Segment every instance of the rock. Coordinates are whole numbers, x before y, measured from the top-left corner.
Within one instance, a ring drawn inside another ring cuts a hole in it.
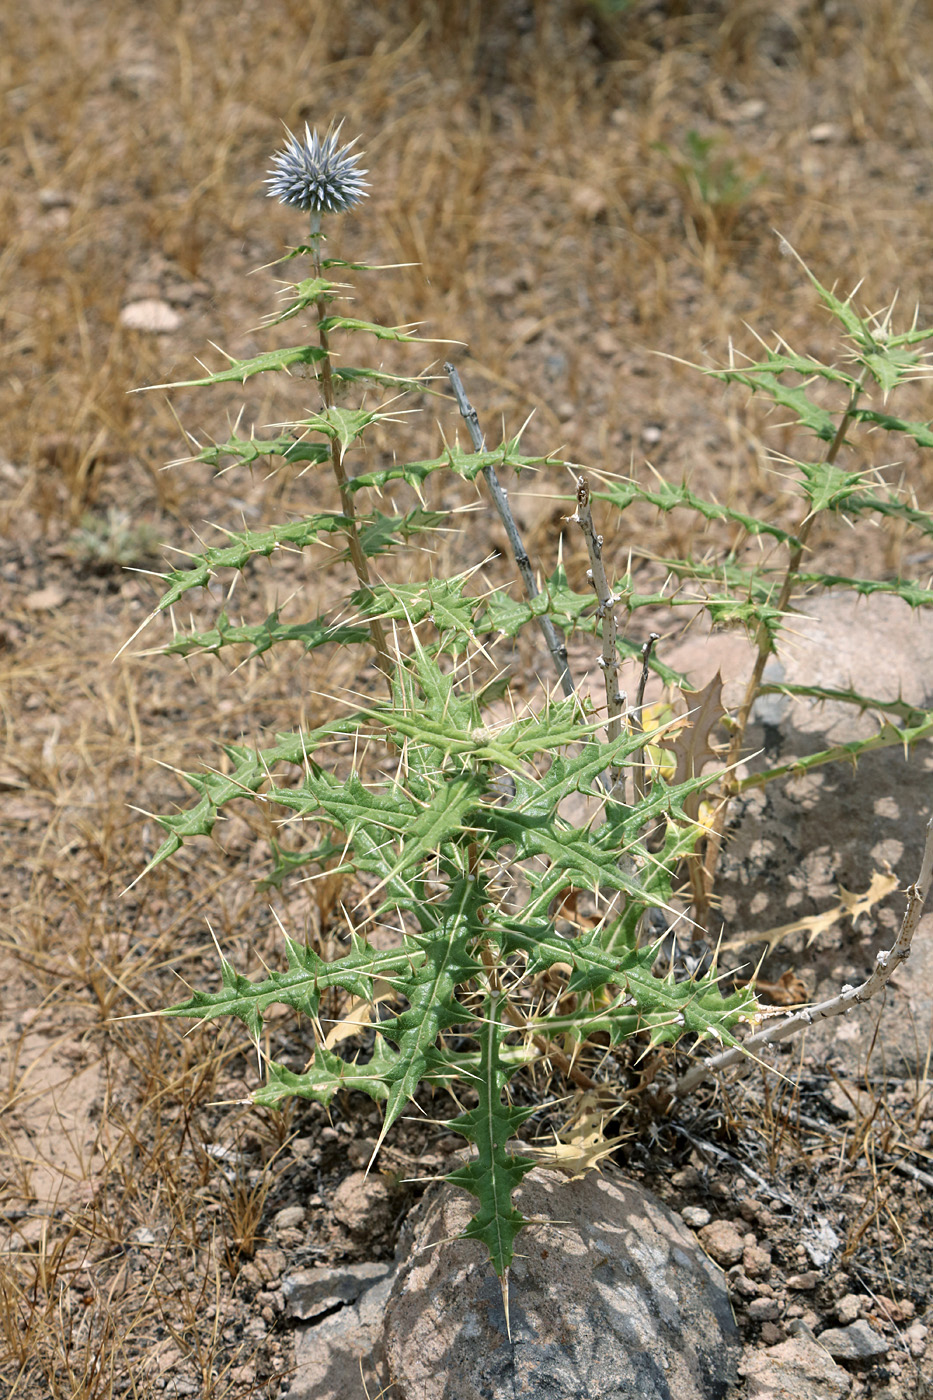
[[[41,612],[52,611],[61,606],[67,601],[67,596],[64,590],[57,585],[53,584],[40,590],[36,590],[28,594],[25,600],[25,606],[31,611]]]
[[[823,144],[840,141],[843,134],[842,129],[837,125],[831,122],[823,122],[812,126],[808,132],[808,139],[815,144]]]
[[[782,1307],[778,1299],[766,1297],[758,1297],[749,1303],[748,1312],[750,1320],[758,1322],[773,1322],[780,1318],[782,1311]]]
[[[397,1272],[393,1264],[365,1264],[349,1268],[299,1271],[292,1278],[302,1273],[334,1276],[331,1296],[336,1297],[339,1290],[354,1294],[352,1299],[338,1300],[336,1310],[317,1323],[299,1325],[295,1335],[295,1361],[287,1400],[342,1400],[367,1394],[375,1396],[387,1391],[390,1382],[384,1359],[381,1337],[385,1306]],[[369,1287],[365,1286],[368,1279],[374,1280]]]
[[[747,792],[733,804],[718,882],[728,946],[731,935],[770,930],[838,905],[840,886],[860,894],[868,889],[873,872],[891,863],[902,889],[917,878],[924,840],[922,813],[929,801],[929,757],[921,746],[907,756],[896,746],[861,755],[857,767],[839,762]],[[853,685],[884,700],[902,699],[921,706],[933,702],[933,630],[899,598],[835,593],[804,599],[765,676],[775,683],[810,683],[843,690]],[[824,1021],[806,1032],[807,1053],[840,1059],[854,1078],[863,1073],[869,1051],[884,1046],[887,1074],[921,1074],[933,1022],[933,914],[921,920],[908,961],[891,979],[884,998],[845,1017]],[[846,705],[767,696],[756,706],[747,751],[765,750],[779,764],[877,732],[877,720]],[[663,648],[662,659],[703,687],[721,668],[726,706],[738,704],[754,658],[746,637],[733,632],[704,635],[697,625],[682,642]],[[848,981],[868,972],[878,947],[890,946],[903,910],[903,900],[879,909]],[[819,933],[818,951],[840,940],[846,925],[843,919]],[[815,987],[817,1000],[839,991],[839,979],[827,977]],[[763,768],[767,760],[758,756],[750,765]]]
[[[709,1224],[711,1220],[710,1212],[704,1208],[700,1207],[684,1207],[680,1212],[683,1219],[688,1226],[693,1229],[698,1230]]]
[[[128,303],[121,310],[119,318],[120,324],[126,328],[148,333],[161,334],[172,333],[182,325],[182,318],[169,303],[160,299],[148,298]]]
[[[273,1218],[273,1225],[276,1230],[289,1229],[296,1229],[304,1223],[305,1217],[305,1211],[303,1207],[297,1205],[280,1209]]]
[[[911,1356],[918,1359],[924,1355],[926,1339],[929,1330],[920,1322],[916,1322],[907,1328],[904,1334]]]
[[[286,1256],[283,1251],[269,1248],[257,1251],[253,1259],[245,1264],[240,1270],[238,1276],[238,1285],[253,1295],[261,1290],[277,1286],[287,1266]]]
[[[870,1360],[887,1354],[890,1349],[890,1343],[871,1328],[865,1320],[859,1320],[843,1328],[828,1329],[819,1334],[817,1340],[830,1354],[834,1359],[854,1361]]]
[[[796,1291],[810,1291],[816,1288],[822,1276],[815,1270],[811,1270],[804,1273],[789,1276],[786,1281],[787,1288]]]
[[[746,1348],[743,1365],[746,1378],[745,1400],[839,1400],[848,1395],[851,1388],[851,1378],[839,1367],[819,1344],[806,1336],[798,1335],[763,1351],[750,1347]]]
[[[719,1219],[700,1229],[698,1237],[704,1249],[714,1261],[724,1268],[737,1264],[743,1259],[745,1244],[744,1238],[731,1223]]]
[[[370,1239],[390,1228],[396,1213],[396,1204],[393,1200],[393,1194],[385,1180],[377,1174],[368,1175],[363,1171],[356,1171],[349,1174],[340,1184],[329,1200],[334,1216],[355,1236]]]
[[[843,1243],[839,1236],[825,1217],[817,1217],[814,1224],[807,1226],[801,1231],[800,1238],[803,1245],[812,1262],[819,1268],[825,1268]]]
[[[588,220],[596,220],[605,214],[608,206],[607,197],[603,190],[596,186],[583,183],[575,183],[571,192],[570,203],[575,212]]]
[[[394,1272],[394,1266],[387,1263],[364,1263],[356,1265],[332,1268],[320,1267],[293,1271],[282,1279],[282,1289],[288,1315],[303,1320],[321,1317],[357,1301],[364,1292]]]
[[[770,1275],[772,1266],[770,1249],[757,1245],[746,1245],[743,1252],[743,1268],[748,1277],[754,1279],[767,1279]]]
[[[478,1242],[456,1238],[474,1210],[472,1198],[446,1187],[428,1195],[407,1262],[401,1267],[386,1310],[385,1353],[397,1400],[493,1400],[527,1394],[538,1400],[630,1400],[725,1400],[736,1376],[737,1332],[721,1276],[700,1251],[678,1217],[645,1190],[620,1178],[595,1175],[569,1182],[557,1174],[536,1170],[525,1179],[517,1195],[522,1212],[537,1221],[520,1239],[509,1277],[511,1341],[507,1332],[500,1284]]]
[[[915,1315],[915,1306],[910,1299],[895,1300],[882,1294],[876,1294],[867,1304],[866,1310],[869,1316],[882,1322],[889,1322],[898,1325],[911,1320]]]
[[[835,1311],[837,1319],[842,1326],[847,1326],[859,1317],[863,1300],[860,1296],[850,1293],[843,1296],[836,1305]]]

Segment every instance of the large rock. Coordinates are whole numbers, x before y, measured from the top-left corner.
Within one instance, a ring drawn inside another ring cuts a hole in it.
[[[809,1335],[796,1336],[765,1350],[752,1347],[746,1349],[743,1369],[746,1376],[746,1400],[844,1400],[851,1390],[852,1380],[832,1359],[826,1350]]]
[[[295,1364],[288,1391],[288,1400],[365,1400],[367,1394],[374,1396],[383,1393],[388,1381],[381,1342],[381,1335],[385,1306],[396,1272],[393,1264],[365,1264],[328,1269],[322,1268],[297,1271],[282,1281],[290,1316],[315,1320],[298,1325],[295,1332]]]
[[[837,762],[751,790],[733,804],[718,880],[726,949],[733,939],[748,938],[750,965],[756,957],[751,934],[764,933],[836,905],[839,887],[860,894],[868,890],[874,872],[891,866],[901,890],[917,878],[931,803],[933,751],[925,740],[907,755],[898,745],[864,754],[857,763]],[[836,592],[802,602],[765,674],[768,680],[856,690],[882,700],[904,699],[919,706],[933,705],[933,632],[926,614],[884,594],[865,599]],[[909,961],[895,974],[884,998],[843,1018],[823,1022],[806,1036],[810,1053],[835,1055],[860,1072],[872,1047],[884,1049],[887,1069],[898,1074],[921,1071],[933,1023],[933,912],[920,923]],[[747,738],[751,769],[777,765],[877,732],[877,720],[849,705],[771,695],[759,700]],[[877,951],[892,944],[904,907],[904,897],[893,895],[858,925],[854,941],[841,920],[817,934],[805,964],[817,974],[812,996],[819,1001],[835,994],[844,982],[867,977]],[[700,619],[685,641],[663,649],[663,660],[691,675],[699,688],[721,669],[726,705],[736,707],[753,660],[752,646],[742,634],[702,635]],[[797,933],[784,947],[797,948],[809,935]]]
[[[475,1207],[470,1196],[442,1187],[423,1210],[411,1254],[400,1270],[386,1310],[384,1346],[397,1400],[510,1400],[523,1396],[539,1400],[725,1400],[737,1373],[738,1334],[720,1272],[698,1249],[684,1223],[651,1194],[617,1177],[593,1175],[573,1182],[538,1169],[524,1180],[517,1199],[525,1216],[541,1221],[520,1234],[509,1280],[511,1338],[507,1330],[500,1284],[478,1243],[456,1239]]]

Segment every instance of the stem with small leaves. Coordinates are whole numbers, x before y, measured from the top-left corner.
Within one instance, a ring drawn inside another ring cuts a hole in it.
[[[732,730],[725,766],[728,775],[724,781],[722,798],[707,836],[702,865],[691,870],[695,922],[701,928],[707,929],[716,874],[722,847],[724,830],[730,804],[739,790],[737,767],[741,759],[747,729],[753,707],[758,696],[766,664],[774,649],[771,633],[765,622],[760,621],[755,634],[756,658]],[[816,516],[812,510],[807,513],[796,531],[776,608],[780,615],[786,611],[797,583],[800,566]],[[849,400],[824,460],[827,465],[833,465],[841,448],[863,385],[859,382],[853,386]]]
[[[362,591],[371,593],[371,579],[367,560],[360,539],[354,504],[343,462],[343,449],[337,435],[330,436],[330,452],[332,468],[340,497],[342,513],[347,522],[346,533],[349,555]],[[325,409],[332,409],[336,401],[331,368],[329,340],[326,327],[327,306],[322,296],[316,303],[319,344],[325,356],[320,363],[319,381]],[[378,666],[391,688],[394,669],[389,652],[385,631],[380,619],[372,618],[369,624]],[[322,277],[322,261],[320,253],[320,216],[317,216],[317,230],[312,223],[311,239],[313,276],[318,280]]]

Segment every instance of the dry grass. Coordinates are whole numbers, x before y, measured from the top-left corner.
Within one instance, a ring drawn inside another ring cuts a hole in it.
[[[0,1265],[0,1384],[16,1397],[153,1397],[184,1376],[202,1398],[272,1392],[284,1352],[274,1333],[237,1333],[236,1280],[255,1249],[293,1121],[219,1104],[251,1073],[242,1037],[115,1018],[158,1006],[214,968],[205,917],[225,947],[271,960],[278,941],[244,817],[225,824],[218,849],[177,863],[122,896],[155,846],[159,832],[134,806],[165,812],[180,796],[173,772],[209,755],[216,740],[296,720],[315,722],[314,688],[297,657],[243,669],[234,690],[218,665],[111,659],[149,610],[153,590],[139,576],[84,572],[69,543],[83,512],[117,510],[183,548],[188,524],[307,506],[312,480],[207,481],[201,468],[160,469],[181,451],[173,414],[157,398],[127,396],[131,386],[184,377],[209,338],[247,354],[270,300],[269,274],[244,277],[298,237],[292,215],[263,199],[262,180],[283,121],[327,123],[335,112],[364,137],[373,196],[346,226],[342,255],[410,266],[375,280],[364,314],[467,342],[462,372],[491,432],[501,417],[512,431],[536,408],[526,445],[624,472],[644,458],[752,509],[782,509],[764,462],[760,421],[651,349],[701,361],[745,320],[818,352],[828,332],[793,263],[775,256],[776,225],[825,281],[864,282],[864,301],[931,302],[929,169],[933,103],[933,6],[901,0],[818,3],[640,4],[617,26],[583,3],[249,0],[234,7],[170,0],[100,6],[51,1],[8,11],[0,44],[0,327],[0,522],[7,601],[0,624],[0,824],[8,857],[0,903],[3,1035],[3,1261]],[[275,896],[283,920],[312,937],[335,935],[338,892],[314,886]],[[162,339],[121,328],[120,306],[141,296],[167,297],[183,314],[182,330]],[[221,435],[241,404],[182,393],[173,400],[184,426]],[[246,421],[280,420],[303,401],[300,381],[248,402]],[[532,493],[524,509],[551,566],[561,512]],[[690,130],[717,142],[703,181],[682,160]],[[659,548],[686,549],[680,521],[639,522]],[[437,451],[433,411],[410,425],[411,456]],[[929,507],[930,471],[905,452],[904,469]],[[276,585],[260,573],[244,587],[268,603]],[[216,1149],[233,1151],[230,1179],[217,1169]],[[306,590],[314,577],[296,562],[291,583]]]

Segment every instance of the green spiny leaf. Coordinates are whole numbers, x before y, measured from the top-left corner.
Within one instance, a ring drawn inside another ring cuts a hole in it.
[[[238,360],[230,356],[225,356],[230,362],[228,368],[201,378],[149,386],[145,386],[145,390],[196,387],[205,387],[228,382],[244,383],[256,374],[286,370],[297,364],[314,364],[325,358],[325,353],[319,346],[306,345],[270,351],[244,360]]]
[[[322,617],[304,623],[290,624],[281,623],[277,609],[262,623],[249,625],[232,625],[224,612],[220,614],[216,627],[203,632],[178,633],[164,649],[164,654],[179,654],[185,656],[197,653],[218,653],[225,647],[247,644],[251,647],[250,657],[261,655],[280,642],[299,641],[307,653],[327,644],[347,645],[368,643],[371,637],[367,627],[328,624]]]
[[[511,1263],[515,1238],[526,1222],[512,1203],[512,1195],[524,1176],[535,1165],[534,1158],[508,1153],[507,1144],[527,1117],[535,1111],[534,1107],[519,1108],[503,1104],[503,1092],[517,1065],[502,1056],[502,1045],[506,1032],[500,1021],[503,993],[487,997],[484,1022],[480,1030],[481,1060],[480,1074],[474,1084],[479,1100],[477,1107],[450,1121],[447,1126],[474,1144],[477,1149],[477,1158],[447,1176],[446,1180],[468,1191],[478,1199],[480,1206],[463,1233],[463,1237],[480,1240],[486,1247],[496,1272],[503,1276]]]
[[[624,510],[635,501],[643,501],[666,513],[678,508],[689,509],[709,520],[731,521],[742,525],[751,536],[768,535],[781,542],[796,544],[795,537],[778,526],[727,506],[698,497],[685,483],[678,487],[666,482],[659,482],[654,489],[650,490],[634,482],[616,484],[599,493],[594,493],[597,499],[603,499]]]
[[[283,435],[272,439],[241,438],[234,434],[224,443],[212,445],[202,450],[193,460],[218,467],[224,457],[233,457],[245,465],[249,465],[262,457],[277,456],[292,462],[323,464],[330,461],[330,450],[327,444],[311,442]]]

